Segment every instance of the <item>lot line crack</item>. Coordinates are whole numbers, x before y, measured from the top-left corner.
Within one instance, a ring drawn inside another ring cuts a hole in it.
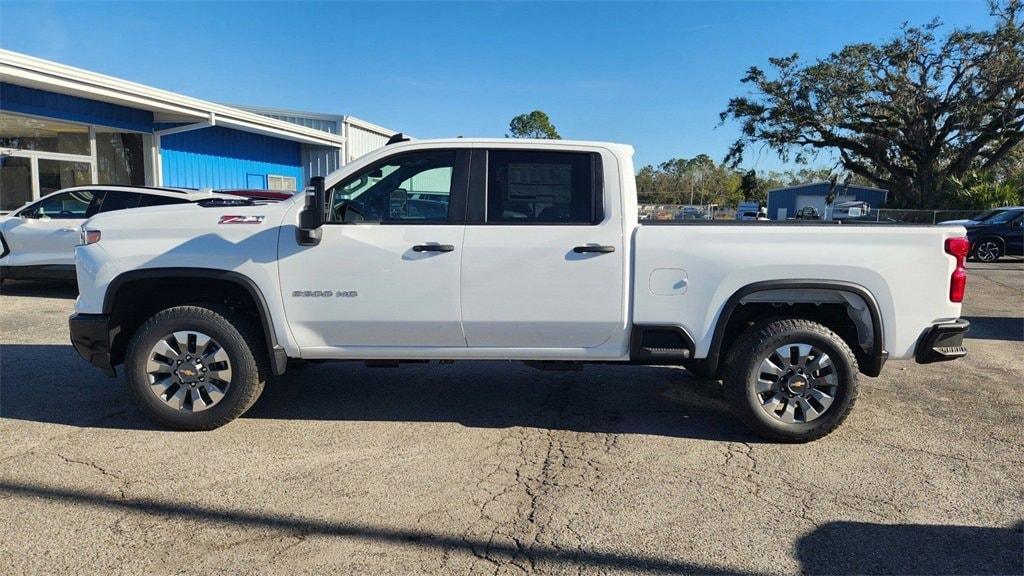
[[[86,460],[80,460],[68,457],[59,453],[54,454],[68,464],[75,464],[89,467],[99,472],[106,477],[111,478],[117,481],[119,485],[118,487],[120,498],[125,500],[127,497],[126,492],[130,482],[124,477],[114,473],[99,465],[92,461]]]

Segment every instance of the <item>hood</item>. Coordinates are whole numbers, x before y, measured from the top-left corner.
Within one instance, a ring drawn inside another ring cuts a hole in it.
[[[944,221],[937,223],[940,225],[954,225],[973,226],[978,224],[978,222],[970,219],[961,219],[957,220],[950,220]]]

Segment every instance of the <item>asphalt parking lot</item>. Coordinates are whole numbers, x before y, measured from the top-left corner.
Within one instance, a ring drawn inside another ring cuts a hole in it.
[[[729,414],[717,384],[697,379],[679,368],[589,367],[584,372],[541,372],[511,363],[430,364],[380,370],[353,364],[316,365],[293,370],[271,385],[249,415],[213,433],[182,433],[155,429],[133,405],[121,381],[107,379],[77,356],[68,343],[66,320],[73,307],[73,288],[25,282],[3,285],[0,309],[0,574],[107,573],[143,574],[242,573],[657,573],[1022,574],[1024,568],[1024,264],[1020,260],[972,266],[964,314],[973,322],[967,359],[928,366],[890,362],[881,378],[862,378],[862,393],[852,416],[838,431],[818,442],[799,446],[762,443]]]

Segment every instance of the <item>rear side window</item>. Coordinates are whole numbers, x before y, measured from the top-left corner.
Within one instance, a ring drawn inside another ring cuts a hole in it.
[[[100,213],[139,207],[142,198],[142,194],[119,191],[106,191],[99,209]]]
[[[489,155],[487,198],[487,221],[493,223],[552,224],[594,224],[600,220],[600,197],[594,155],[585,153],[492,150]]]
[[[184,199],[150,194],[141,195],[141,199],[139,203],[139,207],[157,206],[173,204],[180,204],[188,202]]]

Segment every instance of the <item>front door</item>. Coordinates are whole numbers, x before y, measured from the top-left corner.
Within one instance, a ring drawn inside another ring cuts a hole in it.
[[[11,251],[9,266],[42,266],[74,269],[74,247],[80,243],[80,227],[91,214],[95,204],[93,190],[77,190],[52,195],[18,212],[20,218],[12,220],[7,224],[4,233]]]
[[[397,154],[348,176],[328,190],[329,214],[318,246],[299,246],[293,234],[282,234],[280,242],[280,276],[288,321],[299,346],[315,357],[315,348],[352,349],[353,355],[365,354],[366,347],[465,347],[460,308],[460,262],[463,244],[468,153],[448,149]]]
[[[463,322],[470,348],[594,348],[624,335],[624,281],[626,256],[617,194],[605,194],[601,159],[598,153],[507,150],[490,150],[486,163],[486,190],[471,190],[471,207],[478,196],[487,199],[482,221],[467,224],[462,274]],[[474,172],[478,167],[478,152],[474,152]]]

